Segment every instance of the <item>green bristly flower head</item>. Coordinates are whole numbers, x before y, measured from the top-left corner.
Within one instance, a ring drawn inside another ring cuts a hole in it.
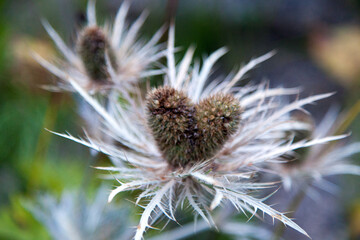
[[[114,69],[116,69],[116,62],[115,55],[112,50],[106,35],[102,29],[97,26],[91,26],[85,28],[81,33],[78,42],[78,52],[80,56],[86,71],[89,76],[94,82],[99,83],[107,83],[110,77],[107,69],[106,58],[107,54]]]
[[[194,104],[184,93],[173,88],[165,86],[154,90],[148,94],[147,100],[148,120],[148,124],[151,129],[158,146],[166,160],[173,166],[184,166],[190,163],[194,163],[210,159],[222,148],[224,144],[238,129],[241,116],[241,109],[239,101],[230,94],[226,94],[218,93],[200,101],[198,104]]]

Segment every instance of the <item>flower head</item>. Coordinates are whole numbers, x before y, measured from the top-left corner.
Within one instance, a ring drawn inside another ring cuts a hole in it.
[[[212,225],[211,211],[225,201],[229,201],[240,211],[255,214],[259,210],[306,235],[305,231],[282,213],[263,203],[264,199],[257,199],[251,193],[256,190],[272,187],[274,183],[255,182],[256,173],[262,170],[266,163],[282,163],[284,154],[292,154],[294,150],[343,138],[344,136],[323,137],[307,140],[295,141],[289,132],[309,129],[309,124],[291,119],[290,113],[318,100],[331,96],[331,94],[317,95],[287,103],[281,101],[281,96],[297,94],[299,90],[280,88],[268,89],[268,84],[237,86],[247,72],[263,61],[271,57],[272,52],[251,61],[236,72],[220,79],[207,83],[213,66],[218,59],[227,52],[223,47],[204,59],[202,67],[196,62],[192,65],[194,49],[190,47],[179,64],[175,64],[174,49],[174,28],[169,30],[169,39],[167,51],[167,65],[164,85],[151,91],[145,98],[131,96],[124,91],[119,90],[125,103],[119,103],[118,96],[109,96],[109,103],[106,109],[92,97],[87,92],[77,81],[69,76],[67,79],[72,86],[95,110],[102,118],[106,134],[115,140],[114,144],[108,144],[95,139],[78,139],[70,135],[58,134],[109,155],[115,167],[98,167],[113,172],[110,178],[116,177],[121,186],[113,190],[109,197],[109,202],[120,192],[142,189],[137,199],[137,205],[143,199],[149,200],[144,208],[134,239],[141,240],[146,229],[151,226],[153,217],[163,214],[175,221],[175,211],[180,204],[187,203],[191,206],[196,214],[201,216],[208,224]]]
[[[326,190],[330,190],[324,180],[325,177],[333,175],[351,174],[356,175],[360,175],[360,167],[353,164],[349,161],[349,157],[352,155],[360,152],[360,143],[358,142],[345,145],[343,140],[341,142],[310,146],[302,157],[300,154],[295,160],[285,164],[270,164],[271,168],[282,178],[282,181],[286,190],[289,190],[295,186],[301,186],[304,184],[312,184]],[[307,132],[310,137],[315,138],[322,138],[326,136],[335,134],[337,128],[343,123],[340,117],[337,108],[332,107],[316,128],[310,129]]]
[[[129,8],[129,4],[126,0],[120,8],[114,21],[113,25],[107,24],[100,26],[97,23],[94,2],[90,1],[88,5],[87,14],[88,21],[86,25],[79,33],[76,46],[72,49],[67,46],[53,28],[45,20],[43,24],[45,28],[63,55],[65,60],[56,60],[61,64],[54,64],[35,54],[36,59],[45,67],[54,74],[64,81],[59,87],[66,90],[73,90],[67,79],[68,75],[78,83],[82,87],[91,93],[97,92],[104,89],[109,89],[130,87],[142,78],[163,73],[161,70],[153,69],[156,64],[157,60],[163,56],[162,45],[158,43],[165,29],[161,28],[148,42],[138,39],[138,33],[147,16],[146,11],[130,26],[126,28],[125,19]]]
[[[158,146],[162,153],[164,158],[173,166],[184,166],[189,163],[194,163],[207,160],[213,157],[223,146],[230,136],[236,132],[239,126],[241,111],[239,101],[230,94],[223,94],[219,93],[209,97],[196,104],[192,103],[190,99],[182,92],[170,87],[165,86],[154,90],[148,94],[147,100],[148,124],[156,141]]]
[[[34,217],[38,220],[45,226],[52,238],[57,240],[64,239],[74,239],[78,240],[83,239],[97,240],[126,239],[126,229],[128,226],[129,216],[129,212],[124,208],[108,205],[106,199],[106,187],[101,187],[97,192],[93,201],[88,201],[82,192],[78,193],[66,191],[61,196],[59,200],[55,197],[50,195],[42,195],[38,196],[37,204],[27,203],[27,208],[33,213]]]
[[[93,82],[101,84],[101,83],[105,84],[110,81],[110,75],[107,69],[106,59],[106,55],[109,56],[111,67],[115,69],[117,68],[117,60],[105,33],[104,33],[102,29],[96,26],[89,26],[82,30],[78,42],[78,52],[80,56],[86,72],[88,76]]]

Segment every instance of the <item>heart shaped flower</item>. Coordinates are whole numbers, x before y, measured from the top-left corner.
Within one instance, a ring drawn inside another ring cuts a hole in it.
[[[241,110],[239,101],[230,94],[226,94],[218,93],[200,101],[198,104],[194,104],[184,93],[173,88],[166,86],[154,90],[147,96],[148,123],[159,148],[163,154],[164,158],[173,166],[184,166],[187,164],[207,160],[214,156],[223,146],[230,136],[236,132],[238,128],[240,120]]]
[[[119,88],[119,93],[115,92],[108,98],[108,104],[106,108],[74,79],[69,76],[69,81],[74,89],[91,105],[103,120],[104,133],[113,139],[114,144],[94,139],[78,139],[70,135],[59,134],[109,156],[115,167],[98,167],[111,172],[110,179],[116,177],[120,184],[109,194],[109,202],[120,192],[137,190],[141,192],[138,197],[136,203],[142,202],[144,209],[135,232],[134,240],[141,240],[145,231],[163,214],[176,222],[175,214],[179,206],[187,204],[200,216],[211,225],[215,224],[211,211],[225,203],[230,203],[238,210],[243,212],[247,211],[254,215],[260,210],[308,237],[307,233],[290,218],[263,202],[265,198],[258,199],[253,195],[255,190],[260,190],[273,186],[273,182],[268,183],[256,178],[256,173],[267,172],[269,163],[284,164],[284,156],[295,154],[295,150],[343,138],[348,135],[321,137],[310,139],[294,140],[293,133],[308,130],[310,126],[305,122],[291,118],[291,113],[321,99],[331,96],[331,94],[322,94],[296,100],[292,102],[282,101],[282,96],[298,94],[298,89],[271,88],[265,83],[257,85],[237,85],[246,73],[258,64],[272,56],[272,53],[254,59],[232,74],[208,82],[213,66],[219,58],[227,52],[223,47],[204,59],[202,65],[193,60],[194,48],[189,48],[182,59],[176,65],[174,41],[174,28],[170,27],[168,45],[166,53],[167,63],[163,70],[165,74],[163,87],[156,88],[148,94],[145,102],[140,95],[129,94],[125,88]],[[119,96],[124,99],[125,104],[119,103]]]

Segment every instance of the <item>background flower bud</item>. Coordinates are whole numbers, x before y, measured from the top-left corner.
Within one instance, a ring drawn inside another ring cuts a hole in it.
[[[86,71],[90,78],[97,83],[105,83],[109,81],[109,74],[107,69],[106,60],[106,54],[108,54],[111,63],[114,68],[116,68],[116,61],[115,56],[112,50],[108,40],[103,30],[95,25],[90,27],[86,27],[82,32],[78,41],[78,51]]]

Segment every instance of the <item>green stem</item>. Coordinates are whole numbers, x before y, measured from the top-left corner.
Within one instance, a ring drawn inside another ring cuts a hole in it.
[[[28,191],[35,189],[40,183],[41,178],[47,151],[51,140],[52,134],[46,133],[42,131],[39,136],[36,146],[32,164],[31,171],[28,177],[28,183],[27,187]],[[59,104],[61,104],[61,98],[59,102],[58,96],[51,94],[46,110],[44,117],[42,126],[45,128],[52,129],[55,124],[58,112]]]
[[[343,134],[353,122],[360,112],[360,100],[358,100],[350,109],[346,114],[343,121],[341,123],[336,130],[334,135],[336,135]]]
[[[167,26],[171,26],[174,22],[176,17],[176,14],[178,6],[178,0],[168,0],[167,2],[165,16],[164,21]],[[168,34],[169,28],[167,28],[160,40],[162,42],[166,42],[168,39]]]
[[[307,183],[303,189],[300,189],[298,193],[297,193],[289,204],[287,210],[288,208],[287,212],[289,212],[288,216],[289,218],[293,218],[296,212],[304,198],[305,198],[307,190],[311,184],[311,182],[309,183]],[[280,240],[284,233],[287,226],[281,223],[278,223],[274,232],[273,236],[273,240]]]

